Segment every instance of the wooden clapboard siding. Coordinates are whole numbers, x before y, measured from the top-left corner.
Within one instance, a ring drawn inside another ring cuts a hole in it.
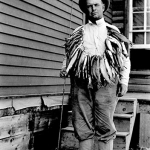
[[[63,84],[63,80],[57,77],[43,77],[39,76],[41,77],[37,76],[19,76],[17,75],[13,76],[9,76],[3,75],[5,76],[1,76],[0,80],[1,86],[29,86],[27,85],[35,86],[52,85],[59,84]],[[67,81],[68,85],[69,83],[68,84],[69,80],[69,78]]]
[[[63,52],[63,48],[58,49],[61,50],[59,54],[59,50],[57,53],[57,51],[55,52],[51,51],[53,52],[49,51],[52,49],[48,50],[44,50],[36,49],[20,46],[14,45],[13,46],[6,44],[0,44],[0,53],[3,54],[15,55],[16,56],[28,57],[40,59],[41,58],[45,60],[47,60],[56,61],[56,57],[58,62],[59,61],[62,62],[63,58],[62,56],[64,55],[60,53],[64,53]]]
[[[57,53],[59,53],[59,50],[61,54],[64,54],[64,48],[60,46],[62,45],[52,45],[48,43],[44,43],[39,41],[37,41],[30,39],[23,38],[11,35],[1,33],[0,36],[0,43],[12,45],[10,46],[19,46],[27,48],[36,49],[43,51],[48,51],[49,53],[49,51]]]
[[[112,24],[112,0],[110,0],[110,5],[108,9],[104,14],[105,19],[108,23]]]
[[[0,87],[0,95],[4,96],[8,96],[8,92],[10,97],[10,95],[13,96],[17,96],[32,95],[30,96],[35,95],[39,95],[52,94],[50,93],[55,94],[61,94],[63,90],[63,86],[61,84],[59,85],[53,85],[45,86],[47,85],[41,86],[42,85],[36,86],[19,86],[15,87],[17,86],[12,87],[8,86],[9,87]],[[65,89],[66,92],[70,90],[70,86],[68,84],[67,86],[66,84]]]
[[[16,37],[23,38],[36,41],[41,43],[45,43],[49,44],[62,46],[64,44],[64,40],[57,38],[54,39],[53,37],[45,35],[42,35],[38,33],[35,33],[28,31],[13,27],[1,24],[1,27],[0,32],[4,32],[2,33],[5,34],[10,35]]]
[[[28,68],[30,67],[25,67],[19,66],[21,67],[17,66],[18,67],[14,66],[8,66],[4,65],[3,67],[1,64],[0,69],[0,74],[3,75],[17,75],[15,74],[22,76],[37,76],[52,77],[59,77],[59,71],[60,71],[59,69],[55,69],[51,68],[50,69],[44,68],[37,68],[33,67],[35,68],[32,67]]]
[[[64,80],[59,77],[59,72],[61,68],[64,55],[65,51],[64,46],[65,40],[74,29],[84,23],[84,15],[79,8],[78,4],[78,0],[61,0],[57,1],[53,0],[10,0],[0,0],[0,86],[0,97],[19,95],[31,95],[54,94],[59,94],[62,92]],[[69,79],[67,79],[66,86],[66,92],[69,92],[70,85],[69,84]]]
[[[15,2],[7,0],[1,0],[1,8],[3,12],[7,14],[14,15],[15,13],[16,17],[19,17],[25,19],[31,18],[29,19],[32,20],[33,20],[33,16],[35,21],[39,22],[40,18],[41,20],[45,20],[46,24],[50,20],[55,23],[61,26],[67,27],[68,28],[69,23],[70,25],[70,14],[71,10],[68,15],[68,16],[63,13],[62,11],[56,10],[54,15],[53,10],[57,8],[53,7],[47,7],[48,6],[47,4],[43,5],[44,3],[39,1],[33,0],[34,1],[26,0],[21,0],[24,2],[22,2],[15,0]],[[72,21],[72,27],[75,27],[82,23],[82,19],[80,17],[78,20],[77,16],[75,20],[73,16]],[[50,4],[56,3],[56,5],[59,4],[57,1],[51,1],[53,0],[49,1],[49,5],[53,6]],[[65,9],[69,9],[69,6],[68,8]],[[58,9],[60,9],[59,6]],[[12,7],[13,9],[13,10],[11,9]],[[58,14],[59,12],[59,16]],[[46,7],[46,10],[45,8]],[[81,16],[82,18],[82,15]]]
[[[22,20],[18,18],[15,18],[11,16],[9,16],[5,14],[1,14],[0,21],[1,24],[7,25],[11,27],[16,27],[14,28],[22,29],[26,31],[30,31],[35,33],[39,33],[39,34],[52,37],[64,40],[68,34],[69,33],[65,33],[64,30],[62,31],[57,30],[47,26],[41,24],[37,24],[34,22],[27,22],[26,20]],[[61,35],[60,33],[61,31]]]
[[[113,16],[113,20],[112,23],[116,26],[118,27],[121,32],[121,33],[125,34],[125,18],[126,12],[128,8],[126,8],[126,0],[113,0],[113,4],[112,6],[113,14],[112,12]]]
[[[5,65],[11,65],[16,66],[29,67],[44,68],[53,68],[60,69],[60,64],[57,60],[55,61],[46,60],[42,59],[38,59],[30,57],[24,57],[9,55],[1,54],[0,57],[0,64]],[[19,61],[19,65],[18,63]]]

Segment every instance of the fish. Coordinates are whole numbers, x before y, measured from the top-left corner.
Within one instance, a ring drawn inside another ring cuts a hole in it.
[[[74,64],[77,58],[78,54],[79,51],[78,50],[69,62],[68,65],[66,69],[66,70],[67,75]]]
[[[109,41],[117,45],[118,46],[113,48],[116,48],[114,49],[118,51],[116,52],[122,52],[122,46],[120,42],[116,39],[110,36],[109,37]],[[117,49],[117,47],[118,47],[118,48]]]
[[[105,55],[104,56],[104,60],[107,72],[109,76],[110,80],[112,80],[112,72],[107,59]]]
[[[106,38],[105,43],[106,43],[106,47],[113,53],[114,53],[111,42],[110,42],[109,38]]]
[[[100,70],[103,77],[108,83],[111,83],[111,79],[110,81],[106,68],[104,60],[104,58],[100,60]]]

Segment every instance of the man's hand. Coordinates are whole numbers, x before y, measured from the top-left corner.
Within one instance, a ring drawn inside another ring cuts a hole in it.
[[[128,86],[127,86],[124,84],[118,84],[117,91],[117,96],[120,97],[121,97],[126,94],[127,90],[128,90]]]
[[[63,78],[67,77],[67,75],[66,68],[62,68],[60,72],[60,77]]]

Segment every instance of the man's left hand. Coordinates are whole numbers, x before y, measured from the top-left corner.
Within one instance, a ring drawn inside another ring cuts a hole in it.
[[[118,84],[117,92],[117,96],[120,97],[121,97],[126,94],[127,90],[128,90],[128,86],[124,84]]]

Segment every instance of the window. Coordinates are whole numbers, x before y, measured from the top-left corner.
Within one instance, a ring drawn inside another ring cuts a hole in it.
[[[150,50],[150,0],[130,0],[130,11],[129,15],[130,21],[130,30],[129,34],[130,40],[134,43],[133,48],[149,48]]]

